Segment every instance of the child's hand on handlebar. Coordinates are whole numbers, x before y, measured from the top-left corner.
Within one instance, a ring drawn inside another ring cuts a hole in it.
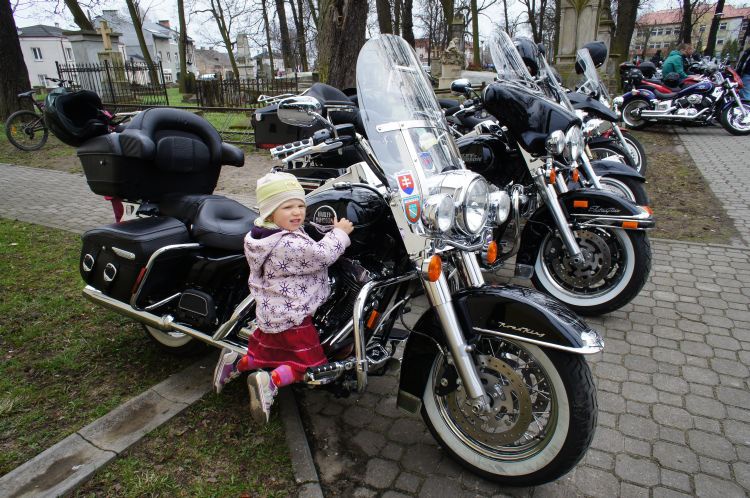
[[[352,222],[345,218],[340,219],[336,218],[333,224],[334,228],[338,228],[345,232],[347,235],[352,233],[353,229],[353,225]]]

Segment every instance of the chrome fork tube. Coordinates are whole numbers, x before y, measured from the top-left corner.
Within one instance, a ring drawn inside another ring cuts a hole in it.
[[[622,133],[620,127],[616,123],[612,123],[612,128],[618,139],[620,143],[623,147],[625,151],[630,157],[634,164],[637,160],[631,152],[629,147]]]
[[[456,265],[463,280],[469,287],[475,288],[483,286],[485,283],[481,269],[478,263],[475,253],[460,251],[455,259]]]
[[[581,264],[583,260],[582,252],[570,227],[559,203],[559,199],[555,190],[555,186],[547,183],[542,170],[534,178],[540,193],[542,196],[552,215],[566,249],[574,264]]]
[[[602,185],[599,181],[599,177],[595,173],[587,155],[585,154],[581,154],[580,158],[581,164],[582,169],[583,167],[584,172],[589,180],[593,185],[597,189],[602,189]]]
[[[471,346],[467,344],[462,332],[453,306],[449,287],[445,275],[441,273],[439,279],[434,282],[429,281],[425,276],[429,262],[431,258],[426,258],[423,263],[423,275],[422,280],[427,298],[437,314],[445,336],[452,359],[466,392],[468,401],[475,413],[485,412],[489,407],[489,401],[471,355]]]
[[[743,104],[735,87],[731,87],[730,90],[734,99],[738,106],[744,117],[748,117],[748,112]]]

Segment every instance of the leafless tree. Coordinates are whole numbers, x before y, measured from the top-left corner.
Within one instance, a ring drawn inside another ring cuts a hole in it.
[[[700,22],[703,17],[714,5],[707,0],[680,0],[681,19],[680,34],[680,40],[685,43],[691,43],[692,39],[692,33],[696,25]]]
[[[179,89],[181,93],[187,93],[187,80],[188,76],[187,65],[187,26],[184,5],[184,0],[177,0],[177,5],[179,25],[179,30],[178,45],[180,70],[179,77]]]
[[[237,36],[235,32],[238,24],[244,24],[248,15],[252,9],[252,4],[247,0],[205,0],[201,7],[199,7],[193,12],[207,14],[215,21],[224,46],[226,48],[235,79],[239,77],[239,72],[234,52],[234,47],[237,43],[232,41],[233,36]]]
[[[380,33],[393,33],[393,24],[391,14],[391,4],[389,0],[375,0],[376,11]]]
[[[284,0],[275,0],[276,7],[276,11],[281,42],[282,55],[284,62],[284,68],[289,68],[293,66],[292,57],[291,42],[287,20]]]
[[[27,90],[31,87],[27,70],[21,49],[11,5],[9,0],[0,0],[0,67],[4,68],[0,75],[0,120],[4,121],[11,113],[20,108],[16,94]]]
[[[543,31],[545,28],[545,14],[547,10],[548,0],[519,0],[526,10],[527,21],[531,30],[534,41],[538,43],[543,41]]]
[[[160,84],[159,77],[156,71],[154,63],[152,59],[146,43],[143,27],[143,23],[148,12],[148,8],[141,5],[140,0],[126,0],[126,4],[135,30],[144,60],[148,66],[149,70],[149,75],[152,85],[156,86]]]
[[[718,30],[720,21],[724,6],[724,0],[718,0],[715,8],[715,12],[712,20],[704,53],[706,55],[713,57],[715,51],[716,37]]]
[[[302,0],[296,0],[297,5],[295,5],[295,0],[288,0],[291,7],[295,29],[295,37],[297,44],[296,51],[303,71],[308,71],[307,55],[305,34],[304,11]]]
[[[428,41],[428,64],[431,64],[433,49],[443,49],[447,43],[445,36],[446,32],[444,28],[445,22],[442,5],[436,0],[418,0],[417,14],[415,16],[418,28],[424,32]]]

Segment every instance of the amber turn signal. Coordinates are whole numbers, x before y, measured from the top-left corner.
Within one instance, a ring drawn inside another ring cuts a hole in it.
[[[576,208],[588,208],[589,204],[589,200],[574,200],[573,203],[573,207]]]
[[[366,324],[366,325],[368,329],[372,329],[375,325],[377,322],[380,315],[380,314],[377,310],[373,310],[370,315]]]
[[[427,276],[429,281],[433,282],[437,281],[440,277],[442,272],[442,259],[437,255],[433,255],[430,260],[428,267]]]
[[[634,229],[638,228],[638,222],[636,221],[626,221],[622,222],[622,228],[629,229]]]
[[[556,181],[556,170],[553,168],[550,170],[549,179],[550,184],[554,184]]]
[[[486,258],[488,264],[493,264],[497,260],[498,252],[498,245],[496,241],[491,241],[487,247]]]
[[[574,182],[578,182],[580,177],[579,172],[577,168],[574,168],[572,172],[572,179]]]

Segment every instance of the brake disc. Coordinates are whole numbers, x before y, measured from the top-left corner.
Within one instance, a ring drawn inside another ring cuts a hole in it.
[[[492,356],[477,356],[479,375],[491,400],[491,407],[488,413],[475,414],[467,403],[464,389],[451,392],[445,399],[448,411],[454,421],[464,433],[477,441],[489,446],[500,446],[509,445],[519,440],[528,429],[533,420],[531,399],[528,389],[521,376],[505,362]]]
[[[579,288],[588,287],[593,283],[603,280],[609,273],[612,267],[611,263],[612,257],[610,249],[606,242],[597,233],[586,230],[576,231],[576,239],[581,249],[584,262],[579,265],[573,264],[569,255],[562,245],[560,238],[549,239],[544,251],[544,258],[549,264],[551,269],[559,279],[567,285]]]

